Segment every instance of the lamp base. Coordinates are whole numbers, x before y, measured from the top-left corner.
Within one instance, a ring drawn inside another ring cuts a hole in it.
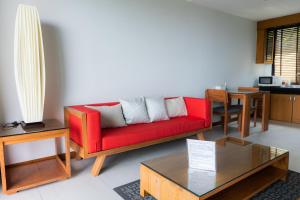
[[[26,124],[23,120],[21,123],[22,128],[25,129],[37,128],[41,128],[45,127],[45,124],[42,122],[27,123]]]

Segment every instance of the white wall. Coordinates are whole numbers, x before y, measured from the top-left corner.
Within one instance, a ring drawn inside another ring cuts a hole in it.
[[[22,119],[17,99],[14,79],[13,62],[13,45],[14,23],[17,5],[21,2],[38,6],[43,30],[47,74],[46,89],[45,118],[63,118],[63,105],[99,102],[144,95],[148,96],[155,95],[171,96],[175,95],[196,96],[202,96],[206,88],[221,84],[226,81],[231,88],[241,85],[252,85],[259,73],[265,71],[263,67],[255,64],[256,26],[254,22],[195,5],[182,0],[52,0],[0,0],[0,122],[5,122]],[[15,152],[19,148],[14,148],[10,150],[12,157],[12,162],[30,157],[25,155],[17,156]],[[31,150],[33,143],[21,147],[35,155],[36,150]],[[40,143],[36,145],[46,146]]]

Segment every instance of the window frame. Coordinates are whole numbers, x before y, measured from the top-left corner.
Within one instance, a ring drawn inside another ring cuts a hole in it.
[[[266,29],[267,32],[265,37],[267,38],[265,39],[266,43],[265,56],[267,56],[268,40],[268,35],[269,31],[273,31],[274,36],[273,34],[272,53],[272,61],[271,59],[272,65],[272,76],[275,76],[275,62],[276,50],[277,32],[279,30],[286,29],[290,28],[297,27],[297,32],[296,55],[296,69],[295,78],[296,82],[291,82],[293,83],[300,84],[300,76],[298,79],[298,73],[299,75],[300,71],[298,71],[300,68],[300,62],[298,65],[298,57],[297,55],[300,54],[300,49],[298,49],[300,40],[300,34],[299,36],[300,27],[300,23],[296,23],[298,24],[293,24],[282,26],[274,27]],[[282,41],[281,44],[281,53],[279,54],[282,54]],[[283,34],[281,34],[281,42],[282,40]],[[280,68],[280,72],[282,70],[281,66]],[[299,63],[300,61],[300,55],[299,57]]]

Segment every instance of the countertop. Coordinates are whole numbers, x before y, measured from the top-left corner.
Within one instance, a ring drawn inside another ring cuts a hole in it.
[[[270,91],[270,93],[279,94],[300,94],[300,88],[286,87],[275,86],[271,87],[265,86],[261,86],[258,88],[262,91]]]

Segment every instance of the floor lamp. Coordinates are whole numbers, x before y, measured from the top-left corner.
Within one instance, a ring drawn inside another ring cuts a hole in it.
[[[18,97],[21,109],[23,120],[21,124],[24,128],[39,127],[44,126],[43,121],[43,117],[45,93],[45,65],[43,43],[41,25],[37,8],[33,6],[23,5],[19,5],[17,11],[15,26],[14,51],[14,55],[15,75]]]

